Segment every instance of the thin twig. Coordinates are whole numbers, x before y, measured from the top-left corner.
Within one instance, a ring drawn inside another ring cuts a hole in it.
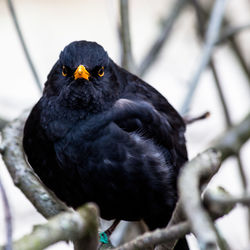
[[[190,124],[194,123],[194,122],[202,120],[208,118],[210,115],[210,111],[209,113],[208,111],[200,115],[195,117],[191,117],[185,116],[183,117],[185,124],[189,125]]]
[[[150,67],[151,67],[158,57],[172,30],[172,28],[176,20],[183,9],[187,1],[188,0],[177,0],[176,2],[170,11],[168,9],[168,13],[170,13],[169,17],[166,18],[163,23],[160,31],[158,36],[151,47],[142,60],[138,69],[138,75],[143,76]]]
[[[128,0],[120,0],[120,15],[121,21],[120,28],[120,32],[122,44],[122,66],[128,70],[132,72],[134,72],[136,71],[132,53],[131,42],[130,30],[129,21],[129,5]]]
[[[216,43],[216,45],[219,45],[225,42],[231,37],[233,37],[239,33],[245,31],[250,28],[250,23],[246,24],[245,24],[234,27],[230,27],[224,28],[224,31],[223,29],[222,33]]]
[[[237,58],[239,63],[240,63],[241,67],[245,74],[248,80],[249,86],[250,84],[250,71],[248,67],[248,65],[239,46],[234,36],[230,36],[232,37],[229,37],[229,44],[236,57]]]
[[[232,36],[228,36],[228,38],[229,44],[231,48],[233,53],[235,54],[236,58],[240,64],[242,69],[244,72],[248,80],[249,85],[250,83],[250,71],[247,63],[237,42],[235,38],[235,35],[230,35]],[[231,26],[229,20],[225,17],[222,24],[223,28],[223,29],[227,29],[225,27]],[[208,12],[202,8],[201,7],[201,11],[203,15],[208,16]]]
[[[5,215],[6,234],[6,243],[5,250],[12,250],[12,218],[11,214],[10,207],[6,193],[3,185],[1,179],[0,180],[0,190],[2,197],[3,204]]]
[[[13,5],[12,0],[7,0],[8,5],[16,30],[17,33],[19,38],[25,55],[30,68],[36,83],[36,84],[40,91],[41,93],[42,89],[41,82],[39,78],[33,62],[32,61],[31,57],[26,44],[22,33],[19,24],[15,10]]]
[[[232,127],[232,122],[229,111],[224,94],[222,90],[221,85],[217,72],[216,68],[212,59],[211,58],[210,65],[210,66],[212,70],[216,85],[217,90],[220,98],[221,104],[223,108],[223,111],[226,123],[226,127],[228,128]],[[246,177],[240,155],[240,153],[239,151],[236,155],[236,157],[240,174],[241,180],[243,186],[244,192],[246,192],[247,186],[247,182]]]
[[[207,32],[206,33],[205,44],[203,48],[202,55],[195,74],[191,81],[190,86],[188,90],[188,92],[184,100],[183,104],[181,108],[181,113],[184,114],[188,112],[195,90],[198,85],[200,77],[203,71],[206,67],[209,62],[215,44],[218,38],[219,33],[224,13],[225,6],[226,2],[226,0],[217,0],[214,5],[211,15]]]
[[[117,250],[131,250],[144,249],[148,247],[166,242],[170,240],[177,239],[184,236],[185,235],[190,232],[190,230],[188,222],[182,222],[178,224],[170,227],[171,228],[165,229],[158,229],[152,232],[148,232],[125,244],[114,249]]]
[[[226,127],[228,128],[232,126],[232,123],[229,111],[227,106],[225,97],[223,92],[222,89],[219,77],[213,60],[211,57],[210,66],[210,67],[212,71],[216,86],[219,96],[220,101],[223,109],[224,119],[225,117]]]

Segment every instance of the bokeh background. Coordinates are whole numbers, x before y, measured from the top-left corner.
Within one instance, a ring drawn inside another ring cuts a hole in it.
[[[64,0],[18,0],[14,0],[14,5],[20,26],[40,80],[43,84],[51,68],[58,58],[60,51],[69,43],[76,40],[84,40],[95,41],[102,45],[114,61],[120,64],[120,41],[118,33],[119,8],[117,0],[74,0],[70,1]],[[197,34],[197,19],[193,8],[187,6],[180,15],[173,27],[171,34],[158,59],[146,73],[143,78],[163,94],[176,109],[180,109],[189,88],[189,84],[198,65],[201,54],[202,44]],[[36,85],[19,40],[8,8],[7,1],[0,0],[0,118],[11,120],[36,103],[41,95]],[[226,129],[222,108],[211,72],[208,68],[202,75],[189,112],[189,116],[196,116],[208,110],[212,115],[207,119],[188,126],[186,135],[189,154],[191,158],[211,145],[213,140]],[[130,0],[130,22],[133,54],[137,65],[141,63],[143,57],[159,34],[163,19],[168,16],[175,0]],[[232,119],[234,123],[240,122],[249,111],[250,103],[250,84],[249,80],[239,64],[235,55],[228,44],[224,44],[215,48],[214,53],[215,62]],[[14,185],[2,161],[0,161],[0,176],[5,186],[11,207],[14,224],[14,240],[31,231],[33,225],[46,222],[38,213],[24,196]],[[219,220],[217,224],[221,233],[235,250],[240,249],[248,249],[249,239],[247,212],[243,207],[238,206],[231,214]],[[220,171],[213,179],[210,185],[215,187],[219,185],[236,195],[242,194],[243,190],[235,158],[229,159],[223,165]],[[228,0],[225,14],[233,27],[250,23],[250,4],[248,0]],[[250,30],[246,29],[237,35],[237,43],[250,69]],[[241,152],[241,156],[248,180],[250,181],[250,143],[246,143]],[[0,206],[0,245],[4,242],[3,206]],[[48,249],[72,249],[71,244],[59,243]],[[189,241],[193,249],[197,249],[195,240],[189,236]],[[213,0],[205,0],[206,4],[212,4]]]

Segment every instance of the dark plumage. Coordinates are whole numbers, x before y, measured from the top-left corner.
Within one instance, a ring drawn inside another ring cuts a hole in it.
[[[176,181],[180,168],[187,159],[187,155],[184,136],[185,126],[181,117],[165,98],[152,87],[134,75],[116,65],[108,56],[102,47],[95,42],[79,41],[70,44],[61,52],[60,57],[50,72],[41,98],[32,110],[25,125],[23,144],[29,162],[42,181],[63,201],[75,208],[90,200],[99,204],[101,215],[104,219],[144,220],[150,229],[166,226],[169,220],[177,200],[177,194]]]

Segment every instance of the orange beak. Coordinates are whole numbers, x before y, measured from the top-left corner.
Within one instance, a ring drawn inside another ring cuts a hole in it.
[[[74,78],[75,80],[79,78],[85,78],[83,79],[89,80],[90,74],[83,65],[79,65],[75,72],[74,73]]]

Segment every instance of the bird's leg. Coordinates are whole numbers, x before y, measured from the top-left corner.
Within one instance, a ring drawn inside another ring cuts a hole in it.
[[[104,233],[106,233],[106,234],[109,238],[117,226],[120,222],[120,220],[119,219],[115,219],[115,220],[112,224]]]
[[[110,240],[109,239],[111,235],[117,226],[119,224],[120,220],[116,219],[115,220],[109,228],[103,232],[99,233],[99,238],[100,236],[99,242],[100,240],[100,245],[105,244],[110,244]]]

